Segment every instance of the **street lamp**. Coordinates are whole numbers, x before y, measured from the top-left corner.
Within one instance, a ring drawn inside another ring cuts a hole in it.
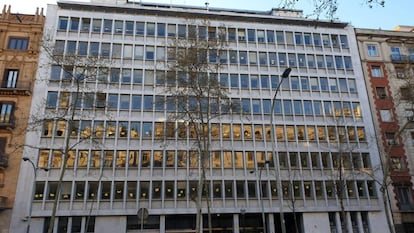
[[[284,80],[288,78],[290,74],[291,70],[291,68],[286,68],[281,76],[281,79],[275,91],[273,98],[271,102],[270,123],[271,127],[271,138],[272,152],[273,158],[276,158],[277,164],[275,167],[277,175],[276,174],[277,190],[279,196],[280,206],[280,215],[279,213],[282,233],[286,233],[286,227],[284,222],[283,201],[282,188],[282,184],[280,176],[280,167],[279,159],[276,155],[275,129],[274,120],[274,114],[275,102],[277,95]]]
[[[262,222],[263,226],[263,232],[266,233],[267,233],[267,229],[265,215],[264,208],[263,197],[262,184],[261,180],[262,176],[262,171],[265,166],[265,165],[269,164],[269,161],[266,160],[264,163],[260,163],[258,164],[259,166],[259,200],[261,207]],[[254,173],[257,171],[250,171],[250,173]]]
[[[32,186],[32,190],[30,198],[29,208],[29,212],[27,220],[27,224],[26,233],[29,233],[30,231],[31,220],[32,214],[32,208],[35,192],[36,185],[37,171],[39,169],[41,169],[47,172],[48,170],[49,172],[49,168],[41,168],[37,167],[31,159],[27,157],[23,157],[22,160],[26,162],[26,161],[30,163],[32,166],[34,174],[34,178]]]

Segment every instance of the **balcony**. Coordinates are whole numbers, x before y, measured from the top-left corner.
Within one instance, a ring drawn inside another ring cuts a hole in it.
[[[14,117],[9,118],[11,119],[6,119],[0,120],[0,129],[13,130],[15,127],[16,126]]]
[[[24,82],[10,83],[6,81],[2,81],[1,83],[0,90],[0,95],[19,95],[30,96],[32,93],[31,89],[32,83],[30,82]]]
[[[0,154],[0,169],[6,169],[8,166],[8,156],[9,158],[8,154]]]
[[[391,57],[392,62],[397,63],[414,63],[414,54],[407,55],[397,54],[392,54]]]

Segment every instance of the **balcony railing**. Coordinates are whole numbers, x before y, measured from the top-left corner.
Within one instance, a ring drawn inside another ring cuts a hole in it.
[[[392,62],[401,63],[406,63],[411,62],[409,63],[414,63],[414,54],[406,55],[397,54],[393,54],[392,56],[391,54],[391,58]]]
[[[0,154],[0,169],[4,169],[8,167],[8,156],[9,158],[8,154]]]
[[[30,82],[23,82],[11,83],[7,81],[2,81],[0,87],[0,94],[7,95],[24,95],[28,96],[31,95],[31,91],[32,83]]]
[[[15,127],[16,126],[14,117],[12,117],[8,120],[6,120],[0,121],[0,129],[6,129],[11,130],[9,129],[14,129]]]

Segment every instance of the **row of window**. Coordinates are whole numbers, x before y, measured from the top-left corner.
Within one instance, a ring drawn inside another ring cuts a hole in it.
[[[119,168],[127,167],[130,169],[138,167],[141,168],[198,168],[199,162],[198,151],[172,150],[168,150],[164,151],[158,150],[153,151],[149,150],[117,150],[119,151],[107,150],[103,151],[97,150],[79,150],[68,152],[67,168],[74,168],[78,169],[87,168],[110,168],[114,167]],[[313,152],[285,152],[278,152],[279,165],[281,169],[285,169],[289,168],[294,169],[353,169],[357,170],[371,168],[369,154],[365,153]],[[273,170],[275,166],[272,153],[260,151],[225,151],[212,151],[208,159],[205,160],[204,165],[206,168],[243,169],[254,169],[258,167],[266,161],[269,161],[269,169]],[[61,150],[48,150],[44,149],[40,151],[38,165],[40,167],[61,168],[63,156]]]
[[[92,181],[88,182],[80,181],[62,183],[62,189],[61,200],[67,200],[82,201],[86,199],[91,200],[98,199],[102,201],[132,199],[136,200],[138,198],[142,200],[151,199],[151,200],[186,199],[197,196],[197,189],[198,181],[153,181],[152,182],[146,181],[118,181],[112,182],[108,181],[96,182]],[[337,194],[336,191],[336,182],[332,181],[317,181],[306,180],[302,181],[282,182],[283,199],[306,199],[311,200],[315,199],[335,198]],[[207,184],[209,190],[203,190],[203,198],[208,196],[219,199],[254,199],[258,198],[259,190],[258,181],[209,180]],[[345,198],[376,198],[377,194],[375,188],[375,183],[372,181],[365,181],[347,180],[344,184],[345,194]],[[35,200],[52,200],[56,198],[55,195],[57,186],[57,182],[37,182],[35,196]],[[276,182],[266,181],[262,181],[260,186],[263,198],[270,199],[277,199],[278,197]]]
[[[67,108],[75,102],[77,107],[84,110],[98,108],[111,110],[156,111],[178,112],[182,109],[197,109],[198,103],[189,98],[189,100],[172,97],[145,95],[115,94],[96,93],[83,93],[83,97],[77,96],[81,93],[59,92],[48,92],[47,99],[47,108]],[[362,118],[361,111],[360,102],[339,101],[301,100],[281,99],[283,100],[274,100],[274,114],[278,115],[293,116],[322,116],[329,117],[333,116],[340,117],[344,116],[347,117]],[[270,114],[272,106],[271,100],[267,99],[254,99],[246,98],[238,99],[232,98],[233,106],[238,106],[233,108],[233,113],[252,114]],[[212,98],[208,101],[203,101],[201,104],[209,102],[211,106],[218,102],[217,98]],[[228,110],[222,109],[223,114]]]
[[[126,122],[121,121],[117,122],[113,121],[88,121],[75,121],[70,136],[75,137],[88,138],[98,139],[99,138],[142,138],[149,139],[153,138],[160,139],[166,138],[171,139],[179,139],[183,140],[190,139],[196,139],[197,135],[197,129],[184,123],[160,122],[141,122]],[[275,125],[275,138],[279,141],[303,141],[336,142],[339,140],[342,142],[350,141],[351,142],[364,142],[366,138],[364,127],[346,126],[342,126],[288,125]],[[211,123],[211,140],[231,140],[254,140],[258,141],[271,140],[271,129],[270,125],[232,124],[225,124]],[[43,137],[64,137],[67,127],[67,122],[63,120],[48,121],[44,122]]]
[[[143,84],[147,86],[160,85],[180,85],[181,81],[186,81],[188,77],[185,73],[162,70],[121,68],[111,68],[105,69],[101,68],[96,70],[91,77],[84,78],[87,81],[94,82],[97,80],[103,83],[139,84]],[[321,91],[326,92],[346,92],[357,93],[356,80],[352,78],[320,77],[295,76],[292,75],[281,83],[280,90],[296,90],[317,92]],[[215,73],[206,74],[202,72],[202,75],[211,79],[219,79],[220,86],[230,88],[273,90],[277,88],[281,80],[279,76],[275,75],[266,75],[226,73],[219,74]],[[70,80],[76,77],[82,76],[84,71],[81,67],[75,67],[70,66],[62,67],[54,64],[51,68],[50,80]]]
[[[279,66],[300,67],[338,69],[343,69],[352,70],[352,61],[350,56],[337,56],[317,54],[301,54],[281,52],[249,51],[223,50],[210,50],[203,55],[211,63],[230,64],[270,66]],[[54,49],[55,54],[59,54],[72,55],[76,54],[82,56],[99,56],[103,58],[124,59],[143,59],[152,61],[156,60],[158,61],[173,60],[175,55],[173,48],[164,46],[158,46],[123,44],[115,44],[108,43],[90,42],[88,47],[88,42],[84,41],[66,41],[65,47],[65,41],[57,40]]]
[[[171,38],[177,38],[222,39],[229,41],[233,41],[255,43],[273,43],[302,46],[312,46],[330,48],[336,48],[349,49],[347,35],[311,33],[303,32],[281,31],[258,29],[234,28],[221,26],[221,27],[210,26],[163,23],[115,20],[110,19],[106,19],[67,17],[59,16],[58,31],[82,32],[87,33],[101,33],[125,35],[152,36],[163,37],[167,36]]]

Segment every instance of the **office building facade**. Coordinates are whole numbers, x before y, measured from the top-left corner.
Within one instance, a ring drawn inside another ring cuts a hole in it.
[[[212,232],[281,232],[281,221],[288,232],[293,232],[296,226],[302,232],[343,232],[341,228],[362,232],[388,232],[382,198],[378,186],[369,174],[382,175],[377,168],[380,163],[368,101],[353,27],[344,23],[314,21],[303,18],[300,11],[274,9],[264,12],[204,7],[189,7],[125,1],[80,3],[62,1],[48,7],[45,34],[58,55],[83,57],[82,61],[97,57],[108,62],[97,68],[95,79],[69,75],[81,71],[84,64],[61,66],[45,52],[41,55],[39,81],[35,88],[32,114],[50,117],[27,137],[27,144],[37,145],[24,151],[39,168],[48,167],[48,171],[38,170],[33,202],[28,202],[33,182],[31,169],[21,169],[16,203],[21,207],[15,211],[11,232],[24,232],[26,226],[20,222],[32,203],[31,230],[41,232],[49,226],[54,200],[58,200],[54,232],[195,232],[196,222],[198,181],[202,175],[198,149],[193,139],[191,127],[181,128],[183,122],[166,122],[177,107],[156,105],[158,99],[169,98],[165,88],[178,84],[162,82],[174,58],[169,52],[175,41],[186,40],[194,30],[198,40],[225,40],[227,45],[220,50],[220,59],[208,56],[210,63],[220,63],[219,68],[206,75],[217,79],[232,101],[241,105],[241,110],[227,112],[222,116],[209,122],[211,130],[208,162],[204,163],[207,188],[202,191],[203,230],[208,231],[208,212],[212,219]],[[79,92],[83,102],[76,105],[79,111],[74,117],[74,128],[65,117],[54,117],[73,102]],[[66,156],[62,152],[69,138],[70,147],[60,195],[56,196],[60,172]],[[76,90],[73,77],[82,81],[82,92]],[[288,78],[282,79],[282,74],[289,66],[292,70]],[[281,80],[280,90],[274,95]]]

